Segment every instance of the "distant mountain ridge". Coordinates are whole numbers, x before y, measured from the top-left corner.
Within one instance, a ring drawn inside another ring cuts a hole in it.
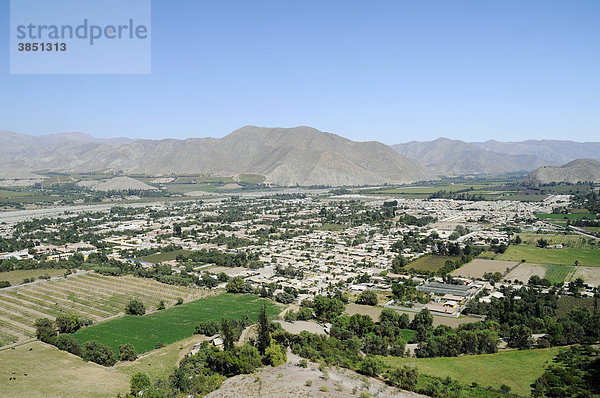
[[[511,172],[530,171],[549,163],[542,159],[528,154],[507,154],[494,152],[483,149],[475,145],[458,140],[453,140],[445,138],[440,138],[433,141],[422,142],[414,141],[408,143],[392,145],[391,147],[398,152],[413,160],[418,164],[430,168],[440,174],[450,176],[473,174],[501,174]]]
[[[520,142],[502,142],[494,140],[483,142],[473,142],[471,144],[485,150],[500,153],[514,155],[531,155],[550,163],[547,164],[559,165],[564,164],[576,159],[591,159],[600,160],[600,142],[582,142],[555,140],[528,140]]]
[[[527,178],[531,183],[538,184],[565,183],[592,182],[600,182],[600,162],[593,159],[577,159],[559,167],[547,166],[539,168],[530,174]]]
[[[37,137],[7,132],[0,132],[0,168],[28,172],[39,170],[70,172],[117,171],[158,175],[201,173],[224,176],[246,173],[259,174],[266,177],[266,182],[284,186],[297,185],[368,185],[388,183],[406,183],[435,179],[436,175],[428,169],[418,165],[380,142],[355,142],[339,136],[303,126],[292,128],[268,128],[252,126],[245,126],[222,138],[194,138],[183,140],[169,139],[159,140],[99,139],[83,134],[59,134]]]

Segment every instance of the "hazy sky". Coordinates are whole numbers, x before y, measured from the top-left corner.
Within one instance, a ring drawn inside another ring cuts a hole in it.
[[[0,66],[0,129],[37,135],[76,130],[102,137],[161,138],[220,137],[246,124],[289,127],[307,125],[357,140],[378,140],[388,144],[445,137],[474,141],[493,139],[518,141],[531,138],[600,141],[600,0],[438,1],[299,1],[153,0],[152,5],[152,73],[148,75],[9,75],[8,49],[9,0],[0,0],[0,21],[4,34],[0,36],[0,53],[5,57]]]

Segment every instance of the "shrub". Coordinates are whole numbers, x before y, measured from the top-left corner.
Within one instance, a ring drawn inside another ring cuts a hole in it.
[[[125,310],[127,314],[134,315],[144,315],[146,311],[145,306],[142,302],[136,299],[132,299],[129,303]]]
[[[145,390],[152,386],[149,378],[146,374],[138,372],[133,375],[131,379],[131,395],[137,396],[140,392]]]
[[[70,314],[62,315],[57,317],[55,321],[55,325],[59,333],[73,333],[79,329],[82,325],[82,323],[78,316]]]
[[[183,304],[184,300],[182,299],[184,298],[178,297],[176,303],[176,305],[180,305]]]
[[[164,310],[165,308],[165,304],[164,300],[160,300],[160,301],[157,307],[157,310]]]
[[[125,361],[135,361],[137,358],[137,354],[133,345],[128,343],[126,344],[119,345],[119,356],[120,360]]]
[[[265,349],[265,353],[263,358],[263,362],[267,365],[271,365],[273,367],[279,366],[287,361],[287,356],[285,350],[281,346],[272,343]]]
[[[117,361],[117,356],[115,352],[108,346],[100,343],[96,341],[90,341],[85,344],[83,352],[83,359],[99,364],[103,366],[110,366],[114,365]]]
[[[361,304],[365,305],[376,306],[378,303],[377,295],[373,292],[368,290],[363,292],[362,292],[358,297],[356,301],[357,304]]]
[[[212,336],[218,333],[219,333],[220,327],[219,323],[215,320],[208,320],[210,321],[200,322],[195,326],[195,329],[194,334],[202,334],[208,336]]]
[[[82,356],[82,349],[80,344],[74,337],[69,334],[59,334],[56,339],[56,347],[61,350],[66,351],[73,354],[78,356]]]

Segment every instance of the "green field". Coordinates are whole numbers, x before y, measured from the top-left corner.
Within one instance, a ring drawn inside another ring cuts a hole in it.
[[[32,194],[28,192],[26,192],[12,191],[8,190],[0,189],[0,198],[11,198],[29,196]]]
[[[338,231],[346,229],[347,227],[346,225],[334,224],[324,224],[318,228],[319,230],[328,231]]]
[[[576,267],[567,265],[556,265],[545,265],[546,271],[544,278],[548,280],[553,283],[563,283],[570,280],[575,271]]]
[[[561,244],[565,247],[572,248],[594,249],[599,247],[598,241],[596,239],[590,238],[580,235],[545,234],[533,234],[523,233],[518,235],[524,244],[533,246],[537,245],[538,240],[543,239],[547,241],[551,245]]]
[[[515,351],[507,351],[495,354],[477,355],[470,355],[455,357],[423,358],[419,359],[412,357],[379,357],[385,364],[392,367],[398,367],[404,365],[416,366],[422,373],[442,378],[449,377],[467,385],[475,382],[484,387],[490,386],[497,389],[503,384],[510,385],[512,392],[522,395],[529,395],[531,389],[530,385],[544,372],[545,367],[560,350],[556,348]]]
[[[130,377],[118,370],[104,367],[91,362],[86,362],[82,359],[52,346],[38,341],[34,341],[11,349],[0,351],[0,396],[5,397],[71,397],[104,398],[114,397],[118,394],[126,394],[130,388]],[[15,377],[16,380],[9,381],[9,377]]]
[[[240,174],[238,177],[239,181],[244,183],[253,184],[259,184],[263,183],[266,179],[266,177],[262,175],[252,174]]]
[[[579,261],[579,265],[584,266],[600,266],[600,249],[582,249],[574,248],[552,249],[546,249],[533,246],[523,245],[510,245],[506,252],[498,256],[496,259],[510,261],[520,261],[523,259],[530,263],[539,264],[575,265],[575,261]]]
[[[257,321],[259,309],[262,303],[267,303],[268,316],[272,316],[280,312],[279,307],[270,300],[262,299],[252,295],[221,294],[216,296],[208,297],[143,316],[133,316],[129,315],[81,329],[72,336],[82,343],[93,339],[110,346],[117,352],[119,344],[130,343],[134,345],[138,354],[153,350],[157,343],[169,344],[192,335],[196,324],[201,321],[226,319],[238,319],[247,314],[251,321]]]
[[[447,260],[451,260],[454,261],[458,259],[458,257],[453,257],[433,255],[428,255],[420,257],[406,266],[407,269],[413,269],[417,271],[426,271],[433,272],[437,271],[442,268]]]
[[[116,368],[130,377],[139,372],[145,373],[154,382],[160,378],[167,378],[172,373],[179,361],[194,345],[206,339],[206,337],[199,335],[195,335],[150,352],[133,362],[125,361],[116,363]]]
[[[585,218],[594,219],[595,219],[595,215],[591,214],[579,213],[575,214],[536,214],[536,217],[540,219],[564,220],[566,219],[573,220],[577,220]]]
[[[53,277],[65,274],[66,269],[34,269],[32,270],[17,270],[4,272],[0,272],[0,281],[9,281],[13,285],[17,285],[23,282],[24,279],[29,279],[31,278],[40,279],[41,276],[48,276]]]
[[[180,250],[158,253],[150,255],[137,258],[135,259],[138,260],[148,262],[156,264],[164,261],[168,261],[175,260],[178,254],[187,255],[193,252],[188,250],[180,249]]]

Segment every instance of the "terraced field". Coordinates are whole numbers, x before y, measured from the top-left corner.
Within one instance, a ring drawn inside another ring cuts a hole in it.
[[[129,301],[134,298],[143,301],[148,311],[155,309],[160,301],[164,300],[167,307],[174,306],[179,296],[187,302],[209,295],[210,291],[198,288],[167,285],[153,280],[128,276],[119,277],[105,276],[91,273],[72,277],[21,286],[13,289],[0,289],[0,346],[33,338],[35,334],[34,324],[35,319],[45,317],[52,319],[64,314],[74,314],[94,322],[98,322],[121,314]]]

